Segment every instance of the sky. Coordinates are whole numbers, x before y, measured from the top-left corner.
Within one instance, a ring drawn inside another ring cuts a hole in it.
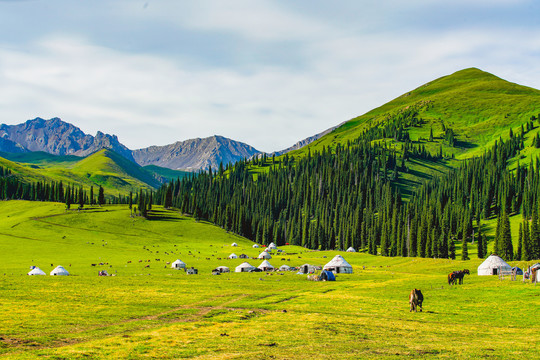
[[[362,114],[434,79],[465,68],[476,67],[510,81],[540,89],[540,2],[532,0],[462,0],[446,1],[424,0],[303,1],[225,0],[0,0],[0,123],[18,124],[30,119],[59,117],[93,136],[98,131],[117,135],[122,143],[132,149],[215,135],[225,136],[268,152],[284,149],[300,140]]]

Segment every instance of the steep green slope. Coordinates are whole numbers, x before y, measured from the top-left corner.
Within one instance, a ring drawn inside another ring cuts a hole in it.
[[[323,146],[332,147],[339,143],[343,144],[360,136],[363,131],[395,121],[395,117],[407,110],[417,111],[416,117],[422,121],[419,125],[408,129],[412,141],[426,144],[428,149],[434,149],[443,143],[443,150],[447,154],[454,154],[457,159],[467,158],[482,153],[484,148],[491,146],[500,137],[506,138],[510,128],[516,128],[529,121],[532,116],[537,116],[540,112],[540,91],[535,89],[508,82],[493,75],[475,68],[469,68],[438,79],[421,86],[365,114],[351,120],[324,137],[304,148],[292,153],[296,155],[303,155],[309,150],[321,149]],[[454,147],[447,146],[442,140],[445,128],[452,128],[458,140]],[[434,142],[428,142],[431,128],[434,134]]]
[[[160,182],[154,178],[151,174],[143,169],[138,165],[128,160],[111,150],[107,149],[103,149],[77,162],[71,169],[71,172],[96,184],[111,188],[121,192],[126,191],[131,188],[144,187],[156,187],[160,185]]]

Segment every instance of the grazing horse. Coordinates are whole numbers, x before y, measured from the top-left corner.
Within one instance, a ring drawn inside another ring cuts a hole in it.
[[[470,271],[467,269],[463,269],[465,270],[461,270],[455,271],[448,275],[448,281],[449,285],[462,284],[463,284],[464,275],[470,275]]]
[[[423,295],[419,289],[413,289],[410,294],[409,296],[410,308],[410,312],[414,311],[415,313],[419,307],[419,309],[420,313],[422,311]]]
[[[452,286],[455,281],[455,272],[451,272],[453,273],[448,274],[448,284]]]

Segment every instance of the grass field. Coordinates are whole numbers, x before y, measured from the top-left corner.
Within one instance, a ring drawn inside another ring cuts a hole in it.
[[[478,277],[475,270],[482,260],[458,261],[431,259],[377,257],[359,253],[347,253],[343,256],[354,266],[354,274],[337,276],[337,282],[310,282],[296,273],[234,273],[217,276],[210,275],[211,269],[224,264],[232,269],[244,260],[225,260],[231,252],[256,256],[260,250],[252,248],[253,243],[207,223],[197,222],[176,212],[156,209],[150,221],[131,217],[125,205],[66,212],[62,204],[10,201],[0,203],[0,356],[11,359],[132,358],[254,359],[417,358],[486,358],[531,359],[538,356],[535,342],[539,329],[540,286],[489,277]],[[276,267],[284,263],[295,266],[307,263],[323,265],[339,252],[309,251],[298,247],[286,246],[283,253],[269,260]],[[47,273],[60,263],[73,275],[68,277],[26,276],[30,265],[37,265]],[[414,287],[422,289],[425,297],[424,312],[411,314],[408,309],[408,293]],[[445,275],[454,269],[472,269],[463,286],[448,287]],[[200,275],[186,275],[183,271],[173,270],[166,264],[178,258],[198,269]],[[116,277],[97,277],[99,269],[106,269]],[[253,265],[258,266],[262,260],[247,260]]]

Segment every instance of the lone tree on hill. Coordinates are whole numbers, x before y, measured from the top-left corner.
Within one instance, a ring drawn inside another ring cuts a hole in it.
[[[100,206],[106,203],[105,202],[104,190],[102,186],[99,187],[98,199],[98,203]]]

